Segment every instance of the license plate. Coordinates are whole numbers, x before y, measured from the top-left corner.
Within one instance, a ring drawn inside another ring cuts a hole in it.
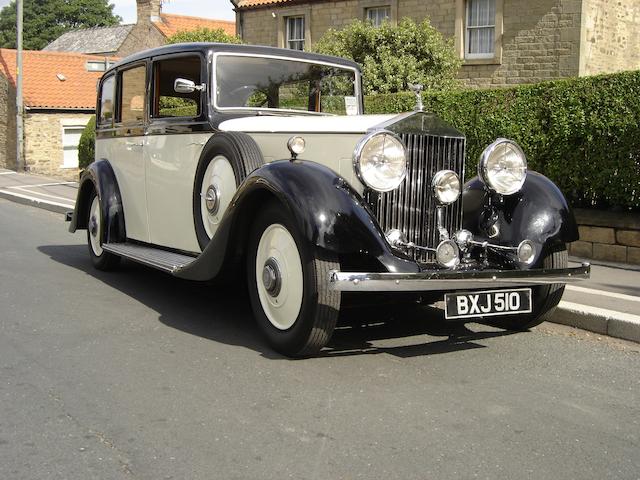
[[[529,313],[532,311],[531,288],[523,288],[521,289],[497,290],[449,294],[445,294],[445,319],[456,319]]]

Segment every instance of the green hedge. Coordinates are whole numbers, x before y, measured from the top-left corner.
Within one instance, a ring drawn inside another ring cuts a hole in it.
[[[518,141],[527,155],[530,169],[540,172],[551,178],[560,188],[573,206],[597,208],[640,208],[640,71],[549,82],[505,89],[483,90],[460,90],[424,95],[425,110],[433,112],[463,132],[467,137],[467,178],[475,175],[478,159],[483,149],[499,136]],[[411,93],[367,96],[365,100],[366,113],[391,113],[412,110],[416,100]]]

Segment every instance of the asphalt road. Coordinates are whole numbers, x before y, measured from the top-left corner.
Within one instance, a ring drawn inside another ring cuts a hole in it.
[[[273,353],[264,344],[253,323],[244,291],[233,284],[225,288],[187,282],[130,263],[114,274],[93,271],[86,250],[84,233],[68,234],[61,215],[0,200],[0,479],[356,479],[515,479],[640,479],[640,346],[553,325],[543,326],[529,333],[511,334],[473,324],[467,328],[444,324],[436,309],[414,309],[396,313],[377,312],[367,328],[341,327],[323,357],[292,362]]]

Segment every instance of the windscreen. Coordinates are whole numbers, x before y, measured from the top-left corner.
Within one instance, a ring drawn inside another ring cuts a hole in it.
[[[354,115],[358,113],[358,101],[356,95],[356,75],[354,70],[338,67],[292,60],[245,56],[222,55],[217,58],[216,67],[216,107],[223,108],[270,109],[296,111],[324,114]]]

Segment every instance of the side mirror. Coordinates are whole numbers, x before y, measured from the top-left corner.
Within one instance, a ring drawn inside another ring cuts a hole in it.
[[[182,78],[176,78],[174,82],[174,92],[179,93],[186,94],[194,92],[196,90],[200,91],[205,88],[205,84],[197,85],[191,80],[186,79]]]

